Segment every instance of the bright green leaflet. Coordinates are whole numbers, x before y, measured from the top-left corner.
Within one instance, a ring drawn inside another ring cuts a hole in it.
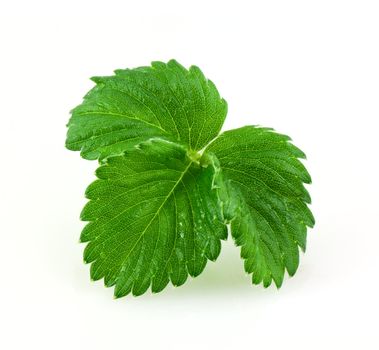
[[[134,69],[117,70],[115,76],[91,78],[97,84],[84,98],[83,103],[74,109],[70,120],[66,143],[66,147],[71,150],[80,151],[83,158],[88,159],[96,159],[118,154],[151,137],[161,137],[188,145],[190,149],[196,150],[202,148],[219,133],[227,113],[227,104],[220,96],[214,84],[205,78],[200,69],[194,66],[188,70],[172,59],[167,64],[160,62],[153,62],[151,67],[142,67]]]
[[[313,227],[314,219],[306,204],[311,202],[310,197],[303,184],[312,182],[310,176],[298,158],[304,158],[305,154],[291,143],[289,137],[275,133],[270,129],[251,126],[229,131],[222,134],[209,146],[207,150],[216,154],[223,172],[224,184],[226,188],[224,201],[228,203],[226,209],[231,219],[231,233],[237,244],[242,247],[241,255],[245,260],[245,270],[253,275],[253,283],[257,284],[263,282],[264,286],[269,286],[273,279],[278,288],[282,284],[285,267],[291,276],[295,274],[299,263],[299,254],[298,245],[305,251],[306,243],[306,226]]]
[[[88,222],[81,235],[81,242],[87,242],[84,255],[84,261],[91,264],[91,277],[95,280],[104,278],[105,286],[115,286],[114,293],[117,298],[128,294],[141,295],[150,287],[153,292],[159,292],[170,282],[176,286],[183,284],[189,275],[195,277],[202,272],[208,260],[215,261],[220,252],[222,240],[227,238],[227,225],[230,224],[232,237],[241,249],[241,255],[245,262],[245,270],[252,275],[252,282],[267,287],[274,281],[278,288],[282,285],[285,269],[291,277],[296,271],[299,263],[299,247],[305,252],[307,227],[314,226],[314,219],[308,207],[311,198],[303,185],[311,182],[310,176],[299,159],[306,156],[291,143],[289,138],[266,128],[250,126],[219,134],[227,112],[227,106],[212,82],[206,79],[198,67],[192,67],[188,70],[173,60],[167,63],[155,62],[151,66],[116,71],[114,76],[93,78],[96,85],[85,97],[83,103],[74,109],[69,123],[66,144],[67,149],[80,151],[84,159],[99,159],[100,165],[96,173],[98,179],[87,188],[86,195],[89,201],[83,210],[81,219]]]
[[[88,187],[86,195],[90,200],[85,207],[81,216],[83,220],[91,221],[82,232],[81,242],[90,242],[85,249],[84,260],[92,263],[91,276],[95,281],[103,277],[107,286],[115,286],[115,297],[127,295],[131,290],[134,295],[141,295],[151,284],[153,293],[161,291],[170,280],[177,287],[185,282],[188,275],[196,276],[203,272],[207,259],[215,260],[219,254],[221,246],[220,239],[225,239],[227,235],[226,227],[223,223],[220,214],[216,192],[211,190],[216,168],[211,163],[202,165],[188,157],[186,149],[182,146],[157,139],[142,143],[138,147],[120,156],[109,157],[96,173],[98,179]]]

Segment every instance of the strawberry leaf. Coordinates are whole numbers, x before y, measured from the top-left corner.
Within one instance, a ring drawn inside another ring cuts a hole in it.
[[[217,89],[211,81],[206,79],[198,67],[193,66],[188,70],[172,59],[167,64],[160,62],[153,62],[151,67],[141,67],[133,69],[116,70],[114,76],[91,78],[97,84],[84,98],[83,103],[74,109],[68,125],[66,147],[71,150],[80,151],[83,158],[90,159],[104,158],[110,155],[116,155],[151,137],[159,137],[185,144],[191,149],[198,150],[202,148],[219,133],[226,115],[227,107],[225,100],[221,99]]]
[[[212,189],[216,168],[209,162],[203,163],[190,157],[184,146],[154,138],[119,156],[109,157],[96,172],[98,179],[87,188],[86,195],[90,200],[82,211],[82,219],[89,222],[82,232],[81,241],[88,242],[84,255],[85,262],[91,263],[91,277],[95,280],[104,278],[106,286],[115,286],[115,297],[121,297],[131,292],[135,295],[143,294],[151,284],[153,292],[159,292],[171,281],[174,286],[180,286],[186,281],[188,274],[194,277],[202,272],[208,259],[214,261],[219,254],[221,246],[220,239],[225,239],[227,234],[226,227],[222,222],[216,190]]]
[[[307,205],[311,200],[309,195],[303,184],[312,182],[310,176],[298,158],[305,158],[305,154],[292,144],[289,137],[275,133],[272,129],[250,126],[225,132],[220,136],[207,148],[207,152],[213,152],[218,158],[221,167],[224,180],[224,209],[231,220],[231,233],[237,245],[241,247],[241,255],[245,262],[245,269],[248,273],[252,273],[252,281],[256,284],[263,282],[264,286],[269,286],[273,279],[278,288],[282,284],[285,268],[291,276],[295,274],[299,263],[299,247],[304,251],[306,247],[306,235],[307,227],[313,227],[314,219]]]
[[[83,103],[74,109],[68,125],[66,148],[81,151],[82,158],[99,160],[100,166],[96,173],[98,179],[87,188],[86,195],[89,201],[82,212],[81,219],[88,222],[81,234],[81,241],[87,243],[84,254],[84,261],[91,264],[91,278],[95,280],[103,279],[106,286],[114,286],[115,298],[130,294],[141,295],[150,287],[153,292],[160,292],[170,282],[176,286],[182,285],[189,276],[195,277],[202,272],[208,260],[215,261],[221,251],[221,241],[227,237],[227,225],[230,225],[232,237],[241,250],[246,272],[252,275],[252,282],[268,287],[273,281],[278,288],[282,285],[285,271],[292,277],[299,266],[299,248],[305,252],[307,228],[314,226],[314,218],[308,207],[312,199],[304,186],[312,181],[300,159],[305,158],[305,154],[292,144],[290,138],[263,127],[248,126],[219,134],[226,115],[227,105],[212,82],[204,77],[200,69],[194,66],[187,70],[172,59],[169,63],[153,62],[151,66],[116,71],[114,76],[92,78],[96,85],[85,97]]]

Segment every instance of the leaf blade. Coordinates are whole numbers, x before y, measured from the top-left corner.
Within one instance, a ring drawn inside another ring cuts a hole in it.
[[[128,294],[141,295],[151,286],[154,293],[164,289],[170,280],[174,285],[183,285],[188,275],[195,277],[202,272],[208,260],[215,260],[220,252],[220,240],[226,238],[226,229],[218,209],[216,194],[211,188],[215,170],[210,166],[206,168],[202,167],[187,156],[187,151],[183,146],[162,140],[155,139],[141,144],[133,150],[122,156],[109,157],[97,172],[98,180],[91,184],[86,193],[90,200],[82,211],[82,219],[89,222],[82,232],[82,242],[89,242],[85,249],[84,258],[86,262],[91,263],[91,278],[95,280],[103,278],[107,286],[115,286],[115,296],[120,297]]]
[[[198,67],[192,66],[188,70],[172,59],[169,63],[153,62],[151,66],[132,69],[116,70],[114,76],[91,78],[97,85],[85,96],[82,104],[73,109],[69,123],[66,141],[66,147],[71,150],[80,151],[83,158],[88,159],[102,159],[112,155],[117,155],[143,141],[153,137],[159,137],[182,143],[194,150],[199,150],[218,134],[226,116],[227,110],[226,100],[222,99],[213,83],[206,79]]]
[[[306,241],[306,228],[314,226],[314,218],[307,206],[310,201],[310,196],[302,183],[311,183],[309,174],[298,158],[305,158],[304,153],[292,144],[288,136],[275,133],[272,129],[250,126],[228,131],[222,134],[210,144],[206,151],[214,153],[219,159],[225,184],[224,193],[224,202],[235,209],[231,217],[231,231],[236,244],[241,247],[241,256],[245,261],[245,270],[252,275],[252,283],[257,284],[262,283],[266,288],[273,280],[278,288],[282,285],[285,269],[291,277],[297,270],[299,263],[299,255],[298,246],[305,251]]]

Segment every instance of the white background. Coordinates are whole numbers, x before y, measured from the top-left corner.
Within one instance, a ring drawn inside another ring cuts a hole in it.
[[[379,349],[379,245],[378,212],[379,14],[378,1],[289,1],[95,1],[0,1],[0,145],[1,149],[0,178],[0,267],[0,348],[5,349],[331,349]],[[309,232],[308,247],[295,278],[287,279],[280,290],[251,285],[249,277],[244,274],[238,250],[229,239],[216,263],[209,263],[204,273],[179,288],[168,287],[162,294],[113,300],[111,290],[89,280],[89,268],[82,263],[82,246],[77,242],[83,223],[79,221],[79,214],[85,202],[84,189],[93,180],[96,163],[80,159],[79,154],[65,150],[64,143],[69,111],[91,87],[90,76],[111,74],[114,69],[146,65],[153,60],[167,60],[174,57],[185,66],[196,64],[213,80],[230,105],[225,129],[251,124],[270,126],[288,135],[309,155],[306,164],[314,179],[310,189],[317,225]]]

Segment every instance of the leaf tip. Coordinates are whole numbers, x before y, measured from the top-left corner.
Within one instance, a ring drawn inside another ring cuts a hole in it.
[[[279,290],[282,286],[283,282],[283,278],[279,278],[281,279],[274,279],[274,283],[275,285],[277,290]],[[271,285],[271,282],[270,283]]]
[[[120,294],[115,290],[113,294],[113,300],[117,300],[125,296],[125,295]]]
[[[97,84],[99,84],[103,82],[103,78],[99,76],[94,76],[90,78],[90,80]]]

